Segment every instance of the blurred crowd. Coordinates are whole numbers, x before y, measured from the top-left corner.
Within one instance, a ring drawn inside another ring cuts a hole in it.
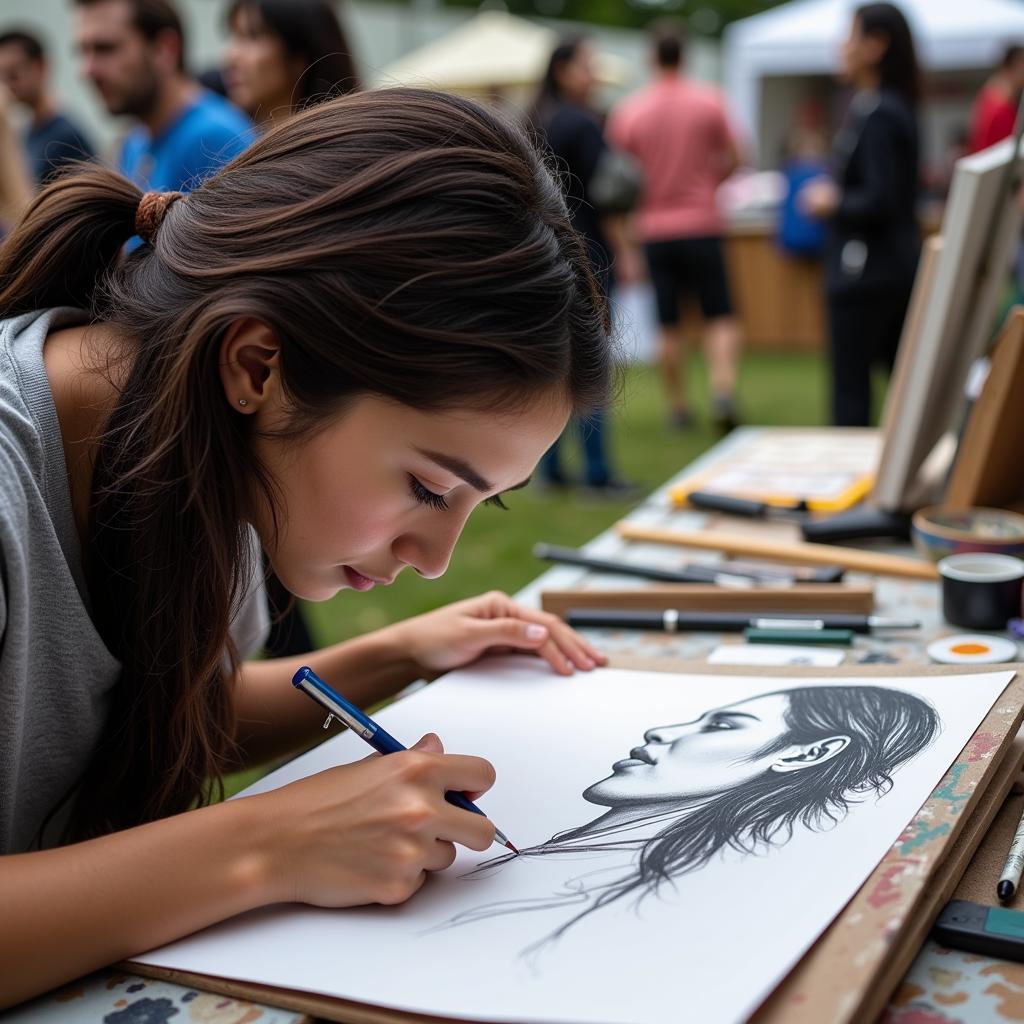
[[[741,421],[736,380],[743,340],[724,252],[725,223],[718,188],[744,161],[744,147],[720,90],[687,75],[687,38],[683,23],[658,21],[651,27],[647,84],[603,113],[597,108],[598,64],[594,42],[581,34],[556,45],[527,116],[554,158],[574,219],[607,296],[642,279],[649,281],[669,430],[689,430],[698,419],[688,397],[683,302],[694,301],[702,314],[712,424],[724,433]],[[921,233],[916,214],[920,192],[919,115],[921,82],[911,29],[897,5],[871,2],[854,9],[837,73],[850,89],[844,120],[830,143],[818,115],[798,123],[785,173],[789,189],[778,220],[783,249],[823,260],[833,421],[844,426],[871,422],[871,370],[893,365],[918,261]],[[143,189],[188,191],[274,124],[308,105],[361,88],[358,65],[334,5],[326,0],[233,0],[225,9],[226,36],[220,66],[192,74],[185,61],[186,41],[181,19],[171,0],[69,0],[74,10],[74,43],[80,74],[110,112],[131,124],[111,160]],[[96,147],[49,86],[48,56],[39,37],[19,26],[0,24],[0,225],[13,222],[37,190],[79,160],[96,158]],[[1013,45],[978,95],[962,152],[984,149],[1013,132],[1024,79],[1024,49]],[[600,414],[572,426],[584,451],[582,477],[569,475],[557,444],[542,464],[543,480],[552,487],[585,486],[591,493],[626,497],[637,489],[611,462],[607,419]]]

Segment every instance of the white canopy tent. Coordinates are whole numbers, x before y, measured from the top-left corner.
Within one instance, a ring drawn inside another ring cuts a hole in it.
[[[852,13],[862,0],[795,0],[791,3],[736,22],[727,28],[724,41],[725,84],[734,114],[745,132],[755,144],[762,162],[767,154],[764,137],[766,121],[771,123],[772,111],[764,109],[767,79],[831,74],[837,68],[838,49],[849,30]],[[912,28],[923,68],[929,72],[991,69],[999,60],[1009,42],[1024,42],[1024,2],[1020,0],[897,0]]]
[[[559,34],[552,28],[497,10],[485,10],[440,38],[406,54],[383,69],[377,85],[403,84],[430,87],[465,94],[488,96],[499,90],[506,94],[534,91],[543,76],[552,51],[559,39]],[[603,82],[613,84],[628,81],[630,69],[620,57],[603,52],[598,55],[598,75]]]

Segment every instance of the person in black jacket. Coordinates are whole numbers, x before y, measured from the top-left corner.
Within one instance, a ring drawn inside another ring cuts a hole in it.
[[[871,401],[870,372],[876,362],[892,369],[921,250],[917,217],[919,144],[916,110],[921,90],[912,34],[902,12],[890,3],[871,3],[856,10],[850,35],[843,49],[844,75],[856,89],[833,149],[834,180],[817,180],[805,186],[802,198],[806,210],[830,221],[824,261],[830,335],[833,422],[840,426],[868,426]]]
[[[553,51],[529,117],[530,124],[551,154],[569,205],[572,226],[580,233],[599,285],[606,299],[614,286],[613,249],[608,234],[622,229],[617,219],[605,216],[597,209],[589,190],[608,147],[599,118],[589,104],[597,83],[596,52],[587,36],[571,36],[560,41]],[[603,410],[597,410],[585,420],[575,422],[582,440],[586,489],[593,495],[626,500],[640,497],[640,489],[612,471],[609,449],[608,424]],[[562,468],[560,442],[555,443],[541,462],[540,477],[549,486],[563,486],[570,483]],[[629,256],[629,246],[617,245],[620,260]],[[627,268],[624,275],[619,264],[620,277],[635,277],[635,268]]]

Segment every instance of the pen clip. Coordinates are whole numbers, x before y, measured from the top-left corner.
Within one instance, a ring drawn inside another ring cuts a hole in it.
[[[323,725],[323,729],[326,730],[328,729],[335,717],[333,713],[329,713]]]

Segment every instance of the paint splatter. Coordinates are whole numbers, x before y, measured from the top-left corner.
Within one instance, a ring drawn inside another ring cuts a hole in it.
[[[907,865],[897,863],[887,868],[882,874],[881,878],[868,895],[868,902],[877,909],[900,899],[900,891],[897,881]]]
[[[968,748],[967,759],[970,762],[975,762],[989,756],[993,750],[998,747],[999,741],[997,737],[988,733],[977,733],[974,737]]]
[[[899,846],[901,854],[905,855],[923,845],[950,832],[951,826],[947,821],[930,829],[919,824],[916,830],[917,834],[907,839],[901,839]]]
[[[265,1011],[247,1002],[230,999],[208,993],[200,993],[188,1006],[189,1018],[201,1024],[250,1024],[263,1016]]]
[[[904,981],[898,990],[892,998],[890,1006],[901,1008],[909,1004],[919,997],[924,994],[925,990],[922,986],[912,982]]]
[[[985,994],[993,996],[999,1000],[999,1004],[995,1011],[1008,1020],[1019,1021],[1024,1019],[1024,991],[1001,983],[996,983],[985,989]]]
[[[973,788],[966,793],[957,793],[956,791],[967,769],[967,763],[959,762],[952,767],[942,785],[934,791],[933,798],[947,800],[954,803],[959,803],[969,799]]]
[[[180,1012],[171,999],[166,997],[157,999],[145,997],[130,1003],[127,1007],[104,1016],[102,1024],[164,1024]]]
[[[939,987],[946,988],[951,987],[959,982],[962,977],[962,972],[945,968],[937,967],[929,967],[928,974],[933,983]]]

